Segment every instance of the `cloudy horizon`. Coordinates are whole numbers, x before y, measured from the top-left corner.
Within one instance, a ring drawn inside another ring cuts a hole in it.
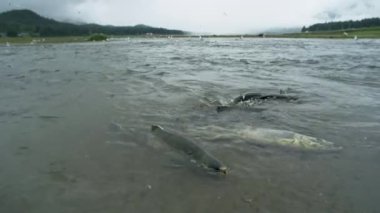
[[[380,16],[380,1],[374,0],[311,0],[307,1],[297,0],[290,0],[286,1],[274,0],[261,1],[257,0],[237,0],[233,1],[225,0],[185,0],[181,1],[169,0],[63,0],[51,0],[47,2],[43,0],[13,0],[0,2],[0,12],[16,9],[30,9],[43,16],[61,21],[88,23],[95,23],[105,25],[128,26],[140,24],[182,30],[191,32],[224,33],[256,33],[262,31],[279,28],[292,28],[306,26],[319,22],[347,20],[355,20]]]

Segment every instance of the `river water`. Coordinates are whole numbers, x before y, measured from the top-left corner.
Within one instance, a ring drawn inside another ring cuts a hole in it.
[[[0,212],[14,213],[71,212],[265,212],[380,212],[379,200],[380,194],[380,40],[239,39],[144,39],[116,40],[100,43],[49,44],[0,46]],[[207,140],[192,130],[211,125],[236,130],[246,127],[282,129],[325,139],[343,147],[343,151],[331,153],[317,153],[293,151],[279,148],[254,146],[250,141],[233,140]],[[229,169],[227,177],[210,174],[191,164],[176,151],[157,140],[150,130],[152,123],[176,131],[193,140],[224,163]],[[213,100],[224,103],[241,94],[248,92],[277,94],[281,91],[298,98],[297,102],[274,101],[261,106],[265,111],[235,110],[217,113],[215,107],[205,104],[205,100]]]

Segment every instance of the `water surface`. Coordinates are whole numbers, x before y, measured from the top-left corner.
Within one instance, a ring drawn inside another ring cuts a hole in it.
[[[380,42],[376,40],[236,39],[130,39],[100,43],[0,46],[0,212],[245,212],[379,212],[380,182],[380,130]],[[283,129],[329,140],[344,148],[341,153],[310,153],[255,146],[249,141],[230,140],[212,141],[205,139],[192,130],[209,125],[232,129],[251,127]],[[151,124],[157,124],[192,138],[201,146],[224,162],[231,169],[227,177],[211,175],[190,164],[179,154],[162,143],[149,132]],[[264,104],[262,112],[239,110],[217,113],[214,107],[205,105],[204,100],[216,100],[225,103],[244,92],[257,92],[275,94],[281,90],[300,98],[296,103],[273,102]]]

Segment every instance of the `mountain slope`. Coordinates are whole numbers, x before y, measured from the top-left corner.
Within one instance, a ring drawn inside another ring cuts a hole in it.
[[[25,33],[33,35],[48,36],[72,36],[87,35],[95,33],[103,33],[113,35],[140,35],[148,33],[161,34],[184,34],[184,32],[179,30],[171,30],[163,28],[157,28],[144,25],[129,26],[125,27],[105,26],[94,24],[85,24],[79,25],[55,21],[55,20],[43,17],[32,11],[28,10],[14,10],[6,12],[0,14],[0,32],[2,32],[10,34]]]

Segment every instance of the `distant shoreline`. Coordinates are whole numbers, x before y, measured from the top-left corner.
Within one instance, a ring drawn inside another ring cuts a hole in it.
[[[284,34],[271,36],[271,37],[290,38],[311,38],[332,39],[351,39],[355,38],[362,39],[379,39],[380,37],[380,27],[372,27],[370,28],[348,29],[343,30],[331,31],[320,31],[312,32],[292,33]]]
[[[112,41],[112,39],[143,38],[151,39],[155,38],[160,39],[183,38],[205,39],[208,38],[234,38],[238,39],[251,38],[289,38],[324,39],[355,39],[353,38],[362,39],[380,39],[380,26],[375,28],[352,29],[350,30],[328,31],[299,33],[279,34],[276,35],[272,34],[264,35],[266,34],[259,34],[225,35],[156,35],[148,36],[144,35],[118,36],[109,36]],[[0,37],[0,44],[30,44],[53,43],[65,43],[86,42],[90,42],[88,40],[89,36],[60,36],[56,37]]]

